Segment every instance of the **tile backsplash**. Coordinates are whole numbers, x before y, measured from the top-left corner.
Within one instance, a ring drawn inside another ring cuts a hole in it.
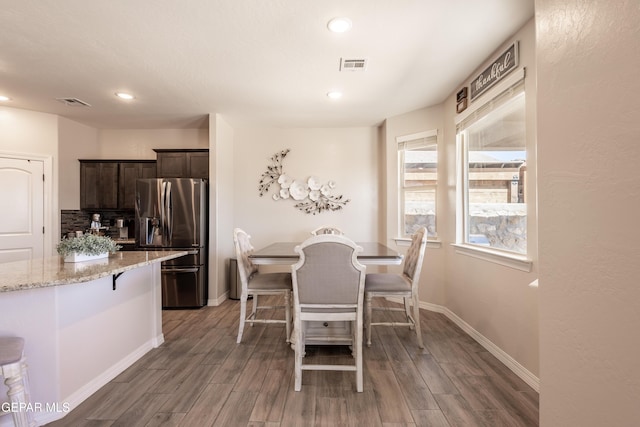
[[[124,226],[128,228],[128,234],[131,239],[135,236],[135,211],[129,210],[108,210],[103,211],[95,210],[88,211],[82,210],[61,210],[61,237],[66,235],[69,232],[81,231],[85,232],[90,229],[92,215],[95,213],[101,213],[101,226],[111,227],[106,231],[106,235],[113,237],[119,237],[119,231],[116,227],[116,219],[124,219]]]

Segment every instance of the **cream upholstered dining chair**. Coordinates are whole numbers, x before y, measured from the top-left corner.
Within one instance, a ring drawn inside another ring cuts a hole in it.
[[[14,427],[29,427],[37,425],[35,424],[30,410],[22,410],[33,404],[30,400],[30,393],[26,358],[24,354],[24,339],[19,337],[6,337],[2,336],[0,339],[0,378],[4,379],[8,400],[7,405],[14,406],[21,410],[11,410]]]
[[[234,228],[234,240],[239,274],[242,287],[240,299],[240,321],[237,339],[237,343],[241,342],[245,324],[264,323],[285,323],[286,335],[286,341],[290,343],[291,327],[291,297],[292,287],[291,274],[287,272],[279,273],[260,273],[257,266],[248,258],[254,249],[250,242],[250,236],[242,229]],[[258,319],[258,310],[283,308],[280,306],[259,306],[259,299],[260,295],[284,295],[285,319]],[[247,299],[250,294],[253,298],[253,307],[251,312],[247,317]]]
[[[337,227],[333,226],[321,226],[311,231],[311,235],[314,236],[326,234],[340,235],[344,235],[343,231]]]
[[[362,359],[364,283],[366,267],[357,261],[357,253],[362,249],[347,237],[336,235],[321,235],[310,238],[294,249],[300,256],[299,261],[292,266],[293,295],[294,307],[295,391],[301,391],[303,370],[323,370],[356,371],[356,388],[358,392],[363,392],[363,363]],[[324,322],[339,321],[351,322],[352,337],[326,337],[328,342],[335,342],[352,346],[352,352],[355,360],[355,364],[303,364],[303,358],[305,351],[305,322],[318,321]]]
[[[413,234],[411,244],[405,257],[401,274],[381,273],[366,274],[365,287],[366,311],[367,345],[371,346],[371,327],[376,325],[397,326],[408,326],[415,329],[419,347],[424,348],[420,327],[419,310],[419,298],[418,294],[419,282],[427,241],[427,229],[423,226]],[[372,310],[403,311],[407,319],[403,322],[372,322]],[[402,298],[404,302],[404,308],[372,308],[372,297],[395,297]],[[413,308],[413,316],[409,306],[411,301]]]

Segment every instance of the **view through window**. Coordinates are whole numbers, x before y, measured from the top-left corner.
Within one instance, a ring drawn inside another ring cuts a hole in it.
[[[436,197],[437,175],[437,131],[429,131],[397,138],[398,147],[401,195],[400,193],[400,207],[402,222],[402,236],[410,236],[422,226],[426,227],[428,231],[428,237],[436,237]]]
[[[464,213],[462,217],[463,243],[482,246],[523,254],[527,254],[526,167],[525,103],[524,83],[522,82],[500,95],[458,126],[458,140],[461,145],[462,163],[462,196]]]

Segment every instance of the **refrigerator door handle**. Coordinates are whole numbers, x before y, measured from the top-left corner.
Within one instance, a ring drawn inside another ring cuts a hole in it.
[[[196,273],[198,270],[198,268],[172,268],[170,269],[162,268],[160,273]]]
[[[172,195],[171,182],[165,182],[166,188],[164,194],[164,208],[165,216],[164,221],[166,233],[166,240],[165,245],[170,247],[172,243],[173,215]]]
[[[165,210],[166,204],[167,182],[163,180],[161,186],[161,190],[159,203],[160,217],[160,224],[162,236],[161,235],[162,241],[162,246],[166,246],[166,235],[165,231],[166,225],[166,214]]]

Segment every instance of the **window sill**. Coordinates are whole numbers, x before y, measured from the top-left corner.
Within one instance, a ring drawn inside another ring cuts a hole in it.
[[[411,242],[411,238],[407,238],[395,237],[397,238],[393,238],[397,246],[406,246],[406,247],[410,246]],[[427,242],[427,248],[441,248],[442,244],[441,240],[437,238],[433,239],[428,239]]]
[[[459,244],[452,244],[457,254],[469,256],[487,261],[504,266],[526,272],[531,272],[533,261],[522,255],[512,254],[494,250],[469,245]]]

